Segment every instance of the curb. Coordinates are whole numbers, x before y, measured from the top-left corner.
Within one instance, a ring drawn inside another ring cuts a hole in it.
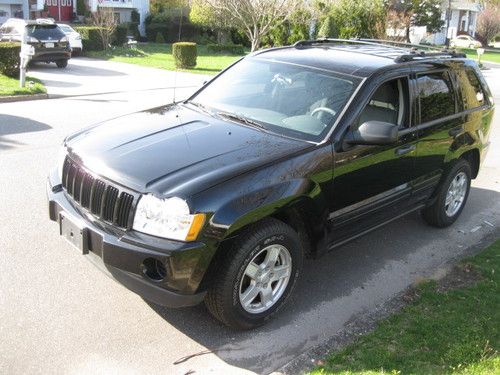
[[[49,95],[46,93],[41,94],[25,95],[6,96],[2,97],[0,95],[0,103],[8,103],[20,101],[26,101],[37,100],[48,99]]]

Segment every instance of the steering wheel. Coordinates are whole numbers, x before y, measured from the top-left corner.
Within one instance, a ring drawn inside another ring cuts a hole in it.
[[[311,116],[315,116],[314,115],[320,112],[326,112],[335,117],[336,113],[337,112],[327,107],[318,107],[311,112]]]

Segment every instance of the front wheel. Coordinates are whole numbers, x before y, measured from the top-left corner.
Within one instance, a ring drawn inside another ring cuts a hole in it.
[[[66,59],[64,60],[60,60],[56,61],[56,64],[58,68],[66,68],[68,64],[68,60]]]
[[[466,160],[460,159],[453,165],[440,186],[435,200],[430,206],[425,208],[422,212],[424,220],[431,225],[438,227],[446,227],[454,223],[462,211],[468,197],[471,181],[471,170],[470,165]]]
[[[219,266],[216,280],[212,288],[208,290],[205,302],[212,315],[228,326],[237,329],[251,329],[263,324],[284,305],[295,285],[302,267],[303,256],[298,235],[292,228],[280,221],[269,218],[257,224],[242,234],[227,251]]]

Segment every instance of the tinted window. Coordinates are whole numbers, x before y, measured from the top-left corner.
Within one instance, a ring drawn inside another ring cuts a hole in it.
[[[385,122],[397,125],[401,128],[405,127],[407,123],[404,118],[407,105],[407,79],[396,79],[382,84],[371,97],[369,102],[361,113],[358,122],[359,125],[368,121],[378,121]]]
[[[59,28],[57,25],[27,25],[26,28],[28,35],[33,37],[39,40],[48,40],[46,39],[58,40],[65,36],[63,32]]]
[[[464,109],[472,109],[484,105],[484,95],[482,87],[478,78],[475,72],[472,68],[468,67],[465,69],[457,72],[459,78],[459,82],[462,99],[464,103]]]
[[[438,119],[455,113],[455,101],[453,87],[447,73],[445,72],[437,72],[418,76],[417,81],[417,86],[419,91],[421,124],[422,123]]]

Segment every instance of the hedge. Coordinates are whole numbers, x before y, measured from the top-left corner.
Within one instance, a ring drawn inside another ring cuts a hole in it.
[[[15,77],[19,74],[20,56],[21,46],[19,43],[3,42],[0,45],[0,73],[11,77]]]
[[[81,34],[83,47],[83,51],[100,51],[104,49],[102,43],[101,38],[99,33],[100,27],[96,26],[74,26],[74,30]]]
[[[197,47],[196,43],[188,42],[179,42],[172,45],[172,52],[175,62],[176,67],[184,69],[185,68],[195,68],[197,61]]]
[[[208,52],[217,53],[228,53],[238,55],[243,55],[244,53],[244,47],[243,45],[231,44],[224,45],[218,44],[208,44],[207,46],[207,50]]]

